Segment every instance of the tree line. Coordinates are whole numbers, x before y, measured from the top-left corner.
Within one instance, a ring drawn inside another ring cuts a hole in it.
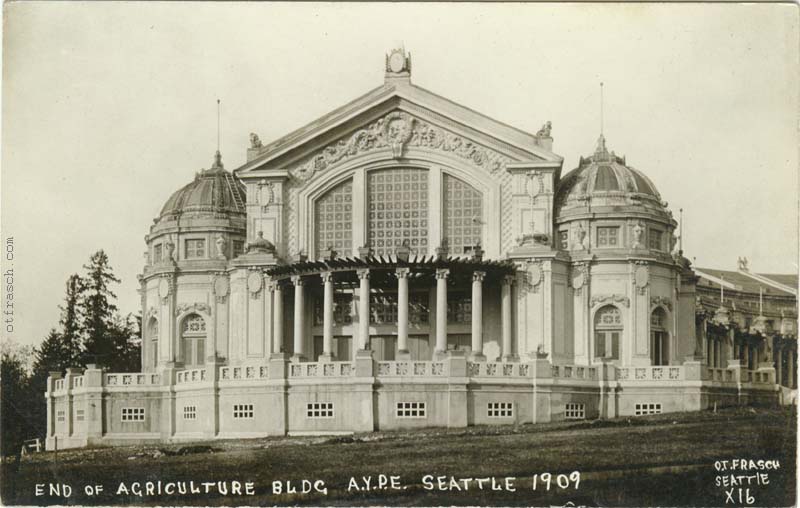
[[[40,344],[34,348],[4,344],[1,353],[0,392],[0,453],[5,457],[18,454],[25,439],[45,438],[47,417],[44,393],[50,371],[64,372],[69,367],[85,368],[90,363],[104,369],[116,372],[136,372],[141,370],[141,315],[122,316],[115,303],[116,296],[110,287],[121,282],[114,274],[107,255],[102,249],[91,255],[88,263],[83,265],[84,275],[74,274],[67,279],[65,295],[58,324],[52,328]]]

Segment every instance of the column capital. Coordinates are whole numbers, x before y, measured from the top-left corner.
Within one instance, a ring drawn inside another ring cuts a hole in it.
[[[333,273],[331,272],[321,272],[320,275],[321,278],[323,283],[333,282]]]
[[[295,286],[303,286],[304,282],[301,276],[297,275],[294,275],[290,277],[292,282]]]
[[[472,278],[473,282],[482,282],[486,276],[486,272],[480,271],[474,271],[472,275]]]
[[[369,278],[370,270],[368,269],[357,269],[356,272],[359,279],[360,280],[368,280]]]
[[[280,291],[282,288],[280,282],[276,280],[277,281],[273,281],[268,284],[268,290],[271,292]]]
[[[505,275],[502,280],[502,284],[510,286],[513,285],[516,280],[516,276],[514,275]]]
[[[406,267],[401,267],[403,268],[397,268],[395,272],[398,279],[407,279],[410,273],[410,268]]]
[[[449,274],[449,269],[443,268],[445,269],[437,269],[435,275],[437,280],[438,279],[447,279]]]

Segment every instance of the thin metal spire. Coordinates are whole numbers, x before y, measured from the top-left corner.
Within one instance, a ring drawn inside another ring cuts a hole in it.
[[[683,252],[682,244],[683,236],[683,208],[679,208],[680,218],[680,222],[679,239],[678,237],[679,245],[679,252]]]
[[[217,152],[219,152],[220,148],[220,99],[217,99]]]
[[[600,84],[600,134],[603,135],[604,133],[604,102],[603,87],[604,85],[602,81]]]

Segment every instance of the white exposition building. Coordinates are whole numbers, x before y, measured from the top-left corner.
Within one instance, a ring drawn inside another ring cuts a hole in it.
[[[704,409],[715,404],[776,403],[794,386],[796,298],[796,277],[750,274],[744,265],[737,272],[695,271],[676,245],[676,221],[649,178],[607,147],[602,134],[593,152],[563,176],[562,157],[553,153],[549,122],[533,136],[411,84],[411,56],[396,49],[387,56],[385,84],[266,146],[252,133],[246,164],[230,173],[224,169],[219,151],[212,166],[170,197],[147,234],[147,263],[140,278],[143,322],[142,373],[108,373],[92,366],[52,374],[48,385],[48,448],[108,444],[312,433],[340,433],[415,427],[551,421]]]

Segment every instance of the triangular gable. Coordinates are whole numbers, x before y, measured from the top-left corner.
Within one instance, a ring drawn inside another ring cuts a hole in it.
[[[458,146],[461,155],[468,155],[476,160],[492,156],[510,162],[527,162],[560,168],[563,158],[542,146],[540,138],[488,117],[408,82],[387,83],[279,139],[259,148],[257,155],[235,171],[244,178],[250,172],[268,169],[283,169],[299,164],[310,155],[321,150],[329,152],[340,146],[361,129],[394,113],[399,112],[420,125],[430,125],[448,134],[455,132],[473,145],[469,154],[463,153],[464,147]],[[476,148],[485,153],[476,154]],[[452,151],[457,151],[451,147],[446,147]]]

